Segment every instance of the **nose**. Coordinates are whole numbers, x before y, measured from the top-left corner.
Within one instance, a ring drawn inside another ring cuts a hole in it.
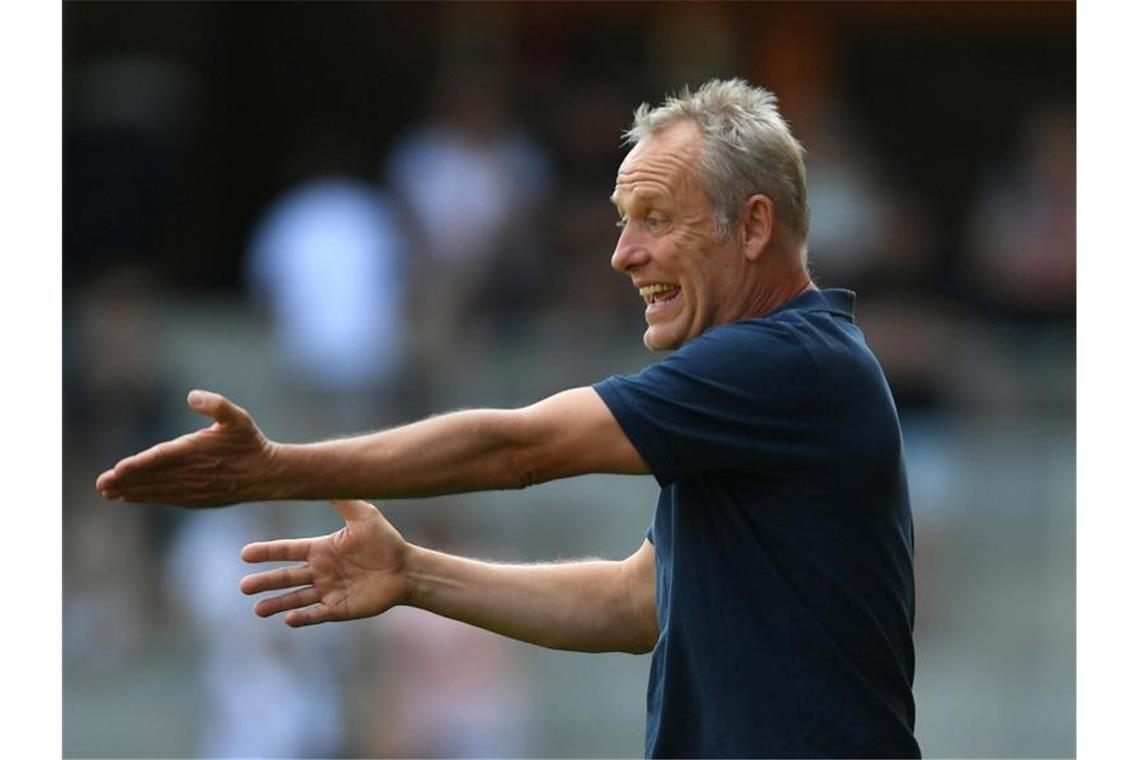
[[[623,228],[615,247],[611,260],[611,267],[617,271],[627,273],[649,261],[649,254],[639,237],[633,230],[633,225],[631,224]]]

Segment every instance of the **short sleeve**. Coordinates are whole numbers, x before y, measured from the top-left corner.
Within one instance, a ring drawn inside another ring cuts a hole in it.
[[[611,376],[594,387],[662,486],[707,472],[794,466],[820,454],[824,425],[818,374],[809,355],[791,329],[758,321],[744,321],[716,328],[685,344],[671,356],[631,376]]]

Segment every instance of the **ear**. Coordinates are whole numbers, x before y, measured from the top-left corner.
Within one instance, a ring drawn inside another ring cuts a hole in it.
[[[760,194],[752,195],[745,203],[742,212],[742,224],[739,232],[742,251],[748,261],[756,262],[768,248],[774,236],[774,226],[775,222],[774,205],[768,196]]]

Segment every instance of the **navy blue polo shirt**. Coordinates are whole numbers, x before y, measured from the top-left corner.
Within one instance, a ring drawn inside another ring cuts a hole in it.
[[[594,386],[662,487],[649,537],[656,549],[656,601],[660,636],[653,654],[647,700],[646,757],[916,757],[912,632],[914,619],[913,532],[897,412],[883,372],[853,320],[854,293],[844,290],[811,290],[765,316],[714,327],[636,375],[610,378]]]

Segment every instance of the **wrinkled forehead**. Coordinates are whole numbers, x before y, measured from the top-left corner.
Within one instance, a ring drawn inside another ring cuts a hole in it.
[[[695,124],[688,122],[680,122],[658,133],[647,136],[636,144],[626,156],[619,167],[615,184],[614,198],[645,188],[660,192],[668,191],[672,194],[686,192],[692,189],[693,167],[699,157],[701,136]]]

